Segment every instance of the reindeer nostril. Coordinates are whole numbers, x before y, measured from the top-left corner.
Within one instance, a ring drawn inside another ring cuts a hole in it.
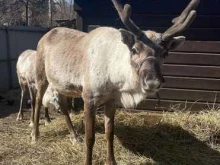
[[[147,80],[145,78],[145,89],[149,90],[153,90],[158,89],[160,88],[162,84],[161,81],[157,80],[159,79]]]

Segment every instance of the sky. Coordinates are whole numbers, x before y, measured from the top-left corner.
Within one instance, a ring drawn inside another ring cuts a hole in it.
[[[72,0],[65,0],[70,3]],[[55,0],[53,1],[59,2],[59,0]],[[73,2],[74,4],[74,0],[73,0]]]

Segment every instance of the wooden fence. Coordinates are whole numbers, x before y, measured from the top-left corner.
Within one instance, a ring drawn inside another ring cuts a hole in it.
[[[184,33],[188,41],[181,48],[174,52],[171,52],[165,61],[163,70],[164,72],[166,82],[163,88],[159,93],[161,98],[161,102],[160,106],[157,106],[157,99],[154,97],[149,98],[141,103],[137,108],[139,109],[162,110],[189,109],[196,110],[206,108],[210,109],[216,106],[220,103],[220,9],[220,0],[213,1],[201,0],[197,11],[198,15],[192,25]],[[176,0],[159,1],[151,0],[147,1],[139,0],[132,1],[126,0],[121,0],[121,4],[129,3],[132,7],[132,13],[131,18],[142,30],[154,30],[158,32],[163,32],[172,25],[171,19],[179,15],[184,8],[189,2],[189,0],[178,1]],[[125,28],[115,10],[111,1],[105,0],[100,1],[98,0],[89,1],[85,0],[74,0],[83,9],[78,13],[82,16],[83,22],[83,27],[84,31],[93,29],[97,26],[112,26],[118,28]]]
[[[186,41],[182,47],[175,51],[169,53],[169,56],[165,60],[163,67],[163,74],[166,82],[163,87],[159,92],[160,98],[160,105],[157,105],[158,99],[154,96],[150,97],[142,102],[136,109],[161,110],[179,110],[188,109],[193,110],[210,109],[218,107],[220,102],[220,41]],[[97,25],[91,25],[87,27],[89,31],[100,26]]]
[[[159,92],[161,98],[161,102],[159,106],[157,106],[157,100],[155,96],[148,99],[142,102],[138,107],[140,109],[172,110],[181,109],[187,109],[198,110],[216,107],[220,101],[220,42],[216,41],[187,41],[184,46],[174,52],[171,52],[165,61],[163,68],[163,73],[165,77],[166,82],[162,89]]]

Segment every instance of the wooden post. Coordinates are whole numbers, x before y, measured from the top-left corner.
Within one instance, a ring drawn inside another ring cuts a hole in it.
[[[82,31],[83,31],[83,22],[82,17],[78,14],[80,13],[76,12],[76,29]]]

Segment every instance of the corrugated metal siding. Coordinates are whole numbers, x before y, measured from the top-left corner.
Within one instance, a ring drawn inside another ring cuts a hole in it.
[[[1,77],[0,86],[0,91],[6,91],[11,88],[15,88],[18,87],[18,81],[16,71],[16,62],[18,57],[21,53],[22,52],[27,49],[36,49],[37,45],[38,42],[43,35],[48,29],[43,28],[27,27],[0,27],[0,73]]]

